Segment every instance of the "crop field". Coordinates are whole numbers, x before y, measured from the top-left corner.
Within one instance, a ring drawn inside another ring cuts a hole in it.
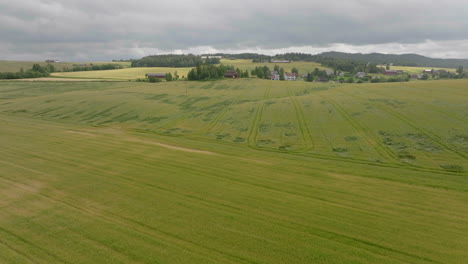
[[[255,79],[240,79],[206,82],[168,82],[158,83],[118,82],[0,82],[0,263],[468,263],[468,80],[460,80],[370,84],[345,84],[267,81]]]
[[[284,68],[286,72],[290,72],[293,67],[297,68],[299,70],[299,74],[305,74],[312,71],[316,68],[323,70],[328,68],[323,66],[319,63],[312,62],[294,61],[290,63],[265,63],[261,62],[257,63],[253,63],[252,60],[244,60],[240,59],[234,60],[226,59],[222,59],[220,63],[227,65],[232,65],[237,68],[237,67],[243,70],[249,70],[249,72],[258,66],[262,66],[267,65],[272,71],[275,65],[277,65]]]
[[[402,70],[409,74],[422,74],[423,71],[427,69],[441,70],[445,70],[449,72],[455,73],[457,69],[449,68],[430,67],[418,67],[400,66],[391,66],[391,69],[394,70]],[[385,68],[385,65],[380,66]]]
[[[179,68],[157,67],[139,67],[135,68],[129,68],[113,70],[88,71],[72,72],[64,72],[54,73],[50,75],[55,77],[78,78],[96,78],[105,79],[128,80],[134,80],[140,78],[146,78],[146,73],[172,73],[173,75],[176,70],[180,77],[184,76],[186,77],[188,73],[192,68]]]
[[[0,61],[0,72],[19,72],[22,67],[24,70],[31,69],[33,65],[34,64],[38,64],[42,66],[44,66],[48,64],[47,62],[23,61]],[[80,64],[84,62],[61,62],[59,63],[52,63],[57,69],[61,70],[65,68],[71,68],[76,64]],[[124,67],[128,67],[130,66],[130,62],[91,62],[92,63],[96,65],[105,64],[118,64],[123,66]],[[90,62],[86,62],[84,63],[89,64]]]
[[[178,68],[156,67],[137,67],[135,68],[128,68],[115,70],[97,71],[68,72],[58,73],[54,73],[51,75],[55,77],[78,78],[97,78],[104,79],[127,80],[134,80],[140,78],[145,78],[146,73],[174,73],[176,70],[180,77],[186,77],[188,73],[192,68]],[[278,65],[284,68],[286,72],[290,72],[294,66],[298,69],[300,74],[305,74],[308,72],[312,72],[315,68],[324,69],[328,69],[322,66],[318,63],[308,62],[276,63],[252,63],[252,60],[229,60],[225,59],[220,62],[226,65],[231,65],[242,70],[248,70],[249,72],[257,66],[262,66],[266,65],[273,70],[274,66]]]

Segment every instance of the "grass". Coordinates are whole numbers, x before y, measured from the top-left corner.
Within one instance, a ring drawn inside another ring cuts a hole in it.
[[[211,82],[138,83],[134,82],[0,82],[0,89],[0,234],[0,263],[345,263],[464,263],[468,257],[468,183],[466,138],[468,119],[466,80],[371,84],[325,84],[242,79]]]

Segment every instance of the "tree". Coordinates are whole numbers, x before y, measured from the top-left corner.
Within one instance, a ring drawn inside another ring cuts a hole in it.
[[[39,64],[33,64],[32,69],[32,71],[41,72],[41,74],[44,70]]]
[[[280,68],[279,71],[279,76],[280,80],[285,80],[284,76],[284,72],[285,73],[283,68]]]
[[[161,80],[159,78],[155,77],[150,77],[148,78],[149,82],[153,83],[157,82],[161,82]]]

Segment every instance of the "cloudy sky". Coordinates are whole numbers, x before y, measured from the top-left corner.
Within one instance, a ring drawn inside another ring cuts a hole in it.
[[[268,54],[291,52],[319,53],[325,51],[361,52],[365,53],[376,52],[400,54],[413,53],[440,58],[468,58],[468,0],[429,1],[425,0],[345,0],[341,1],[291,0],[286,1],[268,0],[238,0],[234,1],[204,0],[191,1],[185,0],[162,1],[158,0],[18,0],[0,0],[0,60],[35,60],[58,59],[66,61],[109,60],[114,59],[137,58],[151,54],[177,53],[254,52]]]

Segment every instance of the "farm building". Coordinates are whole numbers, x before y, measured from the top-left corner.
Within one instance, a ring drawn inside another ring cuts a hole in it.
[[[296,80],[296,79],[298,76],[298,74],[296,73],[285,73],[284,75],[284,79],[287,80]]]
[[[146,74],[147,79],[148,78],[151,78],[152,77],[161,79],[166,78],[166,74],[162,73],[150,73]]]
[[[225,79],[226,78],[238,78],[238,73],[236,71],[230,70],[228,71],[224,74]]]
[[[366,74],[365,72],[358,72],[355,76],[355,77],[359,78],[363,78],[367,75]]]
[[[278,72],[276,71],[270,71],[268,78],[271,80],[279,80],[280,78],[280,76]]]
[[[434,70],[434,74],[442,74],[449,73],[445,70],[441,69],[442,70]]]
[[[396,75],[400,73],[396,70],[386,70],[382,73],[385,75]]]

